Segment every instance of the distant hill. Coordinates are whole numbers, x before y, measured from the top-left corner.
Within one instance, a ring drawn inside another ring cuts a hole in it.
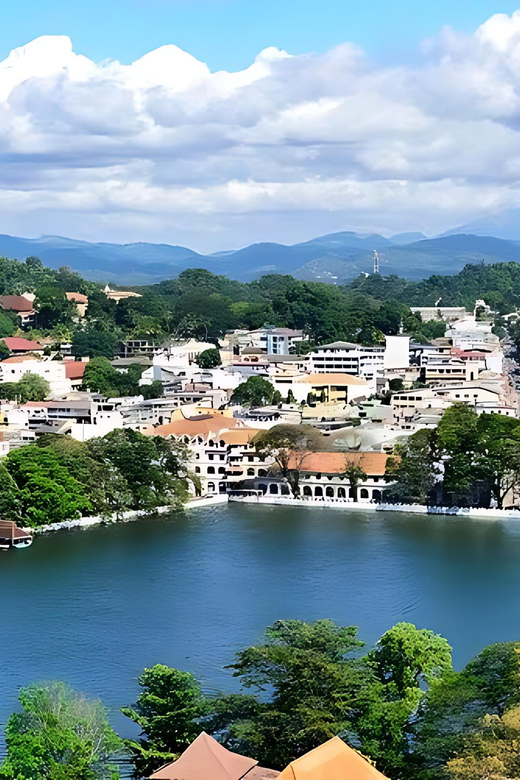
[[[520,242],[493,237],[462,233],[414,241],[418,234],[402,234],[389,239],[377,234],[364,236],[351,232],[338,232],[290,246],[274,243],[257,243],[238,250],[223,251],[210,255],[203,255],[185,247],[164,244],[138,243],[129,244],[93,243],[55,236],[30,239],[0,235],[0,255],[20,259],[37,255],[49,267],[70,266],[88,279],[128,285],[142,285],[174,277],[187,268],[201,268],[242,281],[250,281],[268,273],[291,274],[298,278],[341,284],[350,281],[361,273],[371,273],[373,266],[373,250],[378,250],[382,274],[393,274],[419,280],[434,274],[455,274],[468,263],[482,262],[490,263],[514,260],[520,261]]]
[[[451,235],[459,233],[470,233],[479,236],[492,236],[506,240],[520,240],[520,208],[507,210],[495,216],[480,218],[455,229],[448,231],[443,235]]]

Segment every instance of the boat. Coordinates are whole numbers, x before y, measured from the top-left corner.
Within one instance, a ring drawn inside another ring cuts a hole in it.
[[[19,548],[26,548],[32,544],[33,538],[31,534],[17,526],[14,521],[0,520],[0,549]]]

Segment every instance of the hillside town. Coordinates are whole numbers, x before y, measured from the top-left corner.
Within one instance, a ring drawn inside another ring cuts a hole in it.
[[[195,476],[190,488],[193,496],[262,502],[294,498],[308,502],[369,504],[383,502],[389,461],[408,438],[419,431],[435,429],[449,407],[464,403],[478,415],[492,414],[518,418],[518,399],[513,376],[515,364],[507,355],[509,344],[494,333],[494,314],[484,300],[477,300],[473,312],[461,307],[412,307],[411,311],[425,322],[444,323],[445,335],[420,342],[403,332],[383,337],[385,342],[371,347],[346,340],[312,345],[304,330],[270,326],[229,331],[217,343],[193,338],[158,343],[149,338],[130,338],[120,342],[108,369],[123,378],[137,365],[139,377],[134,395],[106,396],[91,384],[97,366],[108,359],[71,354],[71,345],[46,338],[36,341],[18,335],[2,339],[7,354],[0,363],[0,390],[37,380],[44,389],[38,400],[25,400],[22,395],[0,402],[0,455],[5,455],[50,433],[85,442],[120,429],[131,429],[149,437],[165,437],[188,447],[190,468]],[[263,435],[280,425],[315,429],[312,444],[287,469],[299,472],[298,491],[293,490],[275,451],[257,446]],[[22,328],[30,327],[34,315],[34,294],[0,296],[0,308],[15,313]],[[85,317],[89,303],[87,295],[68,291],[65,298],[74,305],[78,322]],[[115,292],[106,287],[105,296],[118,302],[139,295],[128,291]],[[508,506],[518,506],[518,497],[511,491]]]

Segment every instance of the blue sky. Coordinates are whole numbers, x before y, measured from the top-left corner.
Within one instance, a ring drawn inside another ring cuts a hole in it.
[[[414,0],[287,0],[87,0],[19,0],[15,3],[3,3],[0,30],[0,60],[11,50],[43,34],[64,34],[71,37],[76,51],[96,61],[114,57],[127,64],[162,44],[174,43],[210,65],[211,69],[239,69],[247,66],[258,52],[268,46],[275,46],[296,54],[307,52],[323,52],[344,41],[356,42],[372,55],[388,61],[408,60],[420,40],[437,34],[444,25],[449,25],[462,32],[471,32],[494,13],[510,13],[520,6],[520,1],[496,3],[491,0],[441,0],[419,3]]]

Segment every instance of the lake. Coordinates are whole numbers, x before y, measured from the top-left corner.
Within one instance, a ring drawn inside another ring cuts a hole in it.
[[[4,597],[0,623],[0,655],[4,672],[0,678],[0,721],[2,725],[15,706],[18,687],[38,680],[63,679],[79,690],[105,701],[117,730],[129,735],[129,722],[117,714],[120,706],[133,702],[138,692],[136,680],[143,668],[160,662],[196,673],[207,691],[237,685],[223,668],[237,649],[260,640],[264,628],[278,618],[331,618],[339,623],[359,625],[361,637],[371,644],[397,621],[406,620],[443,634],[453,646],[455,663],[459,668],[488,643],[520,638],[520,523],[474,520],[314,508],[260,507],[232,504],[197,510],[164,518],[38,536],[31,548],[0,554],[0,586]]]

